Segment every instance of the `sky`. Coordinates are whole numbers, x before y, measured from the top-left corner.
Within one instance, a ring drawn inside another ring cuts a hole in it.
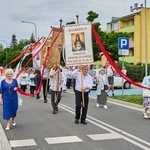
[[[103,31],[106,31],[106,23],[110,22],[112,17],[120,17],[125,16],[131,14],[130,10],[130,6],[132,6],[136,3],[145,5],[145,0],[104,0],[106,1],[100,0],[82,0],[84,1],[78,0],[23,0],[0,0],[1,3],[0,8],[0,43],[5,47],[9,46],[11,42],[12,36],[14,33],[18,42],[22,39],[30,39],[32,32],[35,36],[35,25],[37,29],[37,36],[38,38],[42,37],[46,37],[50,34],[51,26],[56,27],[60,26],[59,20],[63,18],[63,25],[66,25],[67,22],[76,21],[76,17],[77,11],[79,16],[79,24],[83,24],[87,23],[86,17],[88,17],[87,12],[92,11],[98,14],[100,16],[94,22],[100,22],[102,26],[100,26]],[[147,7],[150,7],[150,1],[147,0]],[[22,23],[21,21],[33,22],[34,24],[30,23]],[[137,11],[135,9],[134,13]]]

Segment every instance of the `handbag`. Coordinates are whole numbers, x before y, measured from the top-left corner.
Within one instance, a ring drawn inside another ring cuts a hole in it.
[[[143,92],[143,97],[150,97],[150,90],[146,89],[144,89]]]
[[[108,90],[108,85],[105,85],[104,83],[104,90]]]

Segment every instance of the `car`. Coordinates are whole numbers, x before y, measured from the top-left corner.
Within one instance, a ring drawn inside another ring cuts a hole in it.
[[[114,86],[115,88],[119,88],[122,87],[123,84],[123,88],[126,89],[130,89],[131,87],[131,83],[124,79],[117,73],[114,75]],[[92,76],[93,82],[93,89],[96,89],[97,85],[96,84],[96,77],[97,77],[99,73],[99,69],[92,69],[91,71],[90,69],[88,73]]]

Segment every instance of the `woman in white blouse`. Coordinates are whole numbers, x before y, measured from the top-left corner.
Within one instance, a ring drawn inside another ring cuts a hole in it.
[[[106,75],[105,70],[102,66],[100,69],[99,75],[97,77],[97,88],[96,92],[97,96],[97,102],[96,106],[99,107],[101,106],[99,105],[103,105],[105,109],[109,108],[107,106],[107,95],[108,89],[104,89],[105,85],[107,88],[109,86],[108,79]]]

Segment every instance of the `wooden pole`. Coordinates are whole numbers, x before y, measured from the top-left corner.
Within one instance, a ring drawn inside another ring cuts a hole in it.
[[[82,93],[82,106],[85,107],[84,92],[83,90]],[[81,71],[81,85],[83,89],[83,73]]]

